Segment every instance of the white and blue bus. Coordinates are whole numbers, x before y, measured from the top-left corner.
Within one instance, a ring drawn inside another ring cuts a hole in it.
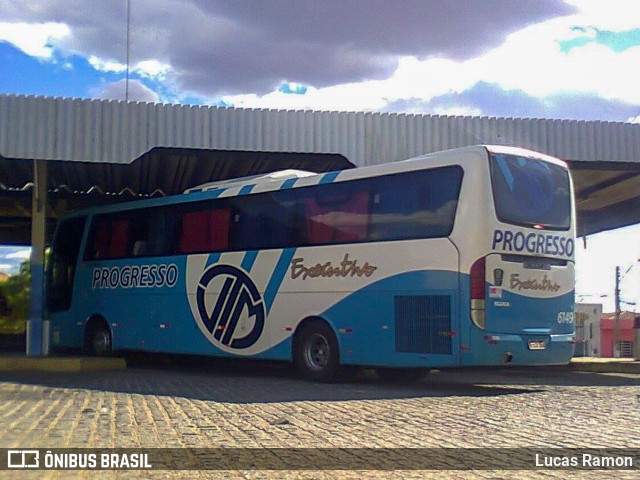
[[[396,374],[424,371],[430,367],[566,364],[573,354],[575,211],[570,174],[565,163],[552,157],[513,147],[477,146],[436,153],[401,162],[322,174],[288,171],[203,185],[181,195],[101,207],[69,215],[60,221],[54,239],[48,275],[48,310],[54,347],[84,347],[98,355],[125,350],[289,360],[308,378],[329,382],[351,366],[365,366]]]

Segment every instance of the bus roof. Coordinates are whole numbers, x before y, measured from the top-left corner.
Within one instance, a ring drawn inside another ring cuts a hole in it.
[[[266,187],[261,191],[271,191],[270,184],[276,184],[291,179],[304,179],[315,176],[329,176],[334,180],[341,172],[345,175],[338,181],[359,178],[363,171],[380,175],[389,173],[389,169],[392,164],[392,170],[403,171],[409,170],[426,165],[434,158],[439,158],[453,160],[464,152],[479,152],[515,155],[534,158],[539,158],[567,168],[566,164],[560,160],[540,153],[518,147],[487,145],[474,145],[430,153],[401,161],[332,172],[319,173],[292,169],[207,183],[186,190],[184,194],[158,198],[112,204],[76,211],[65,216],[70,217],[105,212],[134,209],[134,208],[158,206],[174,203],[186,203],[191,201],[208,199],[211,194],[216,195],[219,191],[248,186],[262,185]],[[296,183],[295,188],[301,184]]]
[[[233,178],[214,182],[210,182],[187,189],[184,193],[186,194],[195,192],[199,192],[215,190],[221,188],[225,189],[235,187],[241,187],[248,184],[259,184],[285,180],[293,178],[302,178],[316,175],[318,173],[300,170],[289,169],[265,174],[261,174],[243,177]]]
[[[565,168],[568,168],[565,162],[557,158],[538,152],[519,147],[496,145],[483,145],[490,153],[501,154],[515,155],[515,156],[535,158],[541,159],[545,161],[559,165]]]

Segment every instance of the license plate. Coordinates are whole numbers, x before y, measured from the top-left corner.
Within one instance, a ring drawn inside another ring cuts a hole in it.
[[[541,340],[533,340],[528,342],[529,349],[532,350],[543,350],[547,347],[545,341]]]

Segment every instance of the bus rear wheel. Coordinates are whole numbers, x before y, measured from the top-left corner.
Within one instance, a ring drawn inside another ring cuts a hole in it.
[[[86,336],[86,346],[89,353],[95,356],[102,357],[111,355],[112,351],[112,340],[111,333],[107,325],[101,322],[89,326]]]
[[[304,325],[296,337],[294,344],[294,363],[298,371],[306,378],[311,380],[329,383],[339,380],[340,367],[338,343],[332,329],[324,321],[312,321],[311,323]]]

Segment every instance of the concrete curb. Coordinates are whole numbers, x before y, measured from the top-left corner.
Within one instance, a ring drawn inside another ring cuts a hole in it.
[[[117,370],[121,370],[126,369],[126,361],[122,358],[75,357],[35,357],[17,356],[0,356],[0,371],[36,371],[59,372],[81,372]]]
[[[607,362],[577,362],[573,361],[569,364],[569,368],[574,371],[581,371],[597,373],[625,373],[640,374],[640,362],[636,361],[621,362],[617,361]]]

